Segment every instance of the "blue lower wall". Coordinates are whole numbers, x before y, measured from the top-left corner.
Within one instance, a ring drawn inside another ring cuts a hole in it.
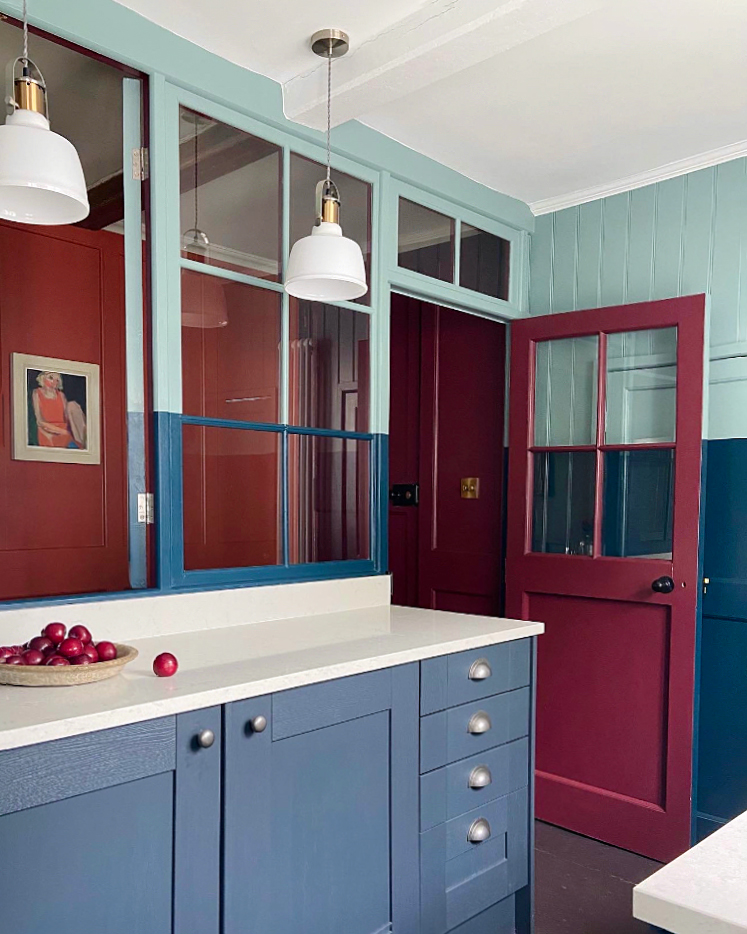
[[[697,814],[696,831],[699,839],[726,821],[747,809],[747,438],[707,441],[708,467],[705,492],[704,576],[710,580],[704,592],[700,657],[696,808]]]

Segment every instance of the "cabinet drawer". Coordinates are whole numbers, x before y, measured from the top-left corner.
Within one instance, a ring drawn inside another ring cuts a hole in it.
[[[480,754],[490,749],[529,734],[530,692],[528,688],[522,688],[472,703],[431,714],[421,718],[420,745],[420,772],[425,773],[461,759]],[[470,732],[470,724],[474,729],[480,719],[487,728],[484,732]]]
[[[457,816],[528,785],[529,757],[529,744],[527,738],[522,738],[423,775],[420,780],[421,799],[421,831],[425,831]],[[489,784],[482,783],[489,778]]]
[[[423,918],[422,929],[430,934],[445,934],[509,896],[528,883],[528,790],[524,788],[464,814],[421,834],[421,907]],[[478,819],[489,823],[489,836],[483,842],[475,843],[469,840],[470,830]]]
[[[427,660],[421,663],[421,714],[427,714],[528,685],[531,673],[530,638],[514,641]]]

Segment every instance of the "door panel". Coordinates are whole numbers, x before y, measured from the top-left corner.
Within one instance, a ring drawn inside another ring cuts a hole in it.
[[[5,893],[2,928],[15,934],[94,932],[98,934],[122,934],[127,931],[142,934],[167,934],[172,928],[173,773],[164,773],[54,802],[0,817],[0,875]],[[92,828],[115,828],[92,846]],[[59,880],[57,896],[52,894],[53,880]],[[61,894],[68,885],[71,894]]]
[[[537,742],[538,797],[550,797],[543,786],[554,781],[572,781],[616,795],[622,795],[662,807],[664,803],[664,782],[666,762],[666,720],[664,703],[669,651],[669,607],[543,594],[529,594],[528,616],[547,622],[544,650],[538,657],[538,678],[543,680],[543,696],[561,698],[563,717],[543,717],[538,724]],[[636,643],[636,654],[629,652],[631,642]]]
[[[659,859],[669,860],[689,846],[695,640],[699,583],[698,550],[705,297],[694,297],[534,318],[512,324],[507,591],[507,615],[544,621],[547,629],[538,646],[537,755],[537,816],[565,827]],[[672,592],[653,592],[652,583],[662,577],[673,578]]]

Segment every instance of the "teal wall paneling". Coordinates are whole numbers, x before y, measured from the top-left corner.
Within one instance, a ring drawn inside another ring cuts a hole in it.
[[[529,313],[535,315],[658,299],[704,292],[710,299],[710,369],[707,437],[712,438],[747,437],[747,159],[741,158],[658,183],[538,217],[531,240]]]

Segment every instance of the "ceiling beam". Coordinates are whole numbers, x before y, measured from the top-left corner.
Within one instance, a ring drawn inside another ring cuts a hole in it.
[[[595,11],[611,0],[458,0],[431,0],[414,13],[389,26],[386,30],[357,46],[351,36],[351,51],[333,65],[333,124],[337,125],[371,112],[385,105]],[[322,130],[326,125],[326,64],[321,62],[308,71],[289,80],[284,86],[284,108],[287,117],[310,127]]]

